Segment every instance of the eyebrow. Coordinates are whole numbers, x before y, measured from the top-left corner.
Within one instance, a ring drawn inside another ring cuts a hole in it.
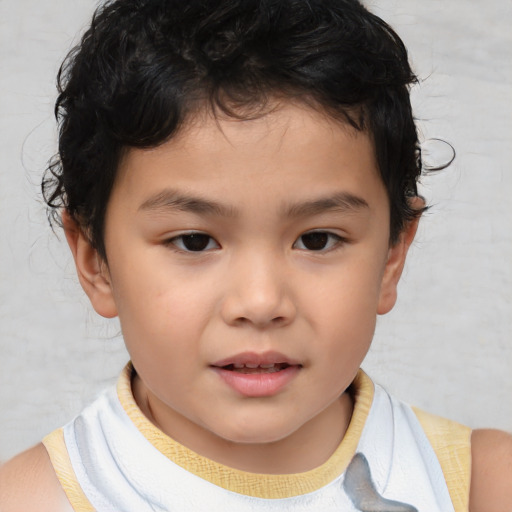
[[[343,213],[355,213],[361,210],[369,209],[369,205],[365,199],[347,192],[341,192],[328,196],[313,200],[290,205],[285,211],[285,215],[289,217],[297,217],[314,216],[329,211],[337,211]]]
[[[175,210],[205,215],[212,214],[218,216],[232,217],[236,215],[235,209],[204,198],[187,195],[171,189],[166,189],[152,196],[141,204],[138,211],[165,212],[171,210]]]
[[[171,189],[167,189],[152,196],[142,203],[138,210],[161,213],[174,210],[194,213],[202,215],[213,215],[227,217],[236,217],[238,213],[236,208],[224,205],[214,201],[197,196],[192,196]],[[312,200],[289,205],[284,208],[284,217],[301,217],[312,216],[331,211],[336,211],[344,213],[353,213],[365,209],[369,209],[369,204],[363,198],[347,192],[340,192],[332,195]]]

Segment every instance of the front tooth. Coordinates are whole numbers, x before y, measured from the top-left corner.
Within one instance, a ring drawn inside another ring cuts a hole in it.
[[[233,364],[233,365],[235,369],[240,369],[244,368],[244,364],[240,364],[237,363]]]
[[[258,368],[259,365],[257,364],[250,363],[246,363],[245,365],[247,368],[254,369]]]
[[[261,364],[260,367],[264,369],[269,369],[274,368],[275,364],[273,363],[271,364]]]

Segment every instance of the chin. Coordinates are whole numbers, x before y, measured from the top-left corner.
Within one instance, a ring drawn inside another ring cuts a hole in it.
[[[221,433],[216,433],[227,441],[238,444],[268,444],[278,442],[284,439],[293,433],[293,430],[286,428],[282,425],[256,425],[252,424],[249,428],[247,425],[240,426],[240,428],[233,429],[229,431],[225,431]]]

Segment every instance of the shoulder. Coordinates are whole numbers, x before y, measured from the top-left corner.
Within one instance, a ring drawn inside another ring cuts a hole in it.
[[[470,501],[470,512],[503,512],[512,510],[512,435],[498,430],[482,429],[473,431],[471,440],[472,466]]]
[[[56,476],[45,448],[41,443],[20,454],[0,467],[0,508],[2,512],[72,512],[72,509]]]

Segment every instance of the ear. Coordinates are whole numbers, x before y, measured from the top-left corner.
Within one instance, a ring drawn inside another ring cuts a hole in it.
[[[89,239],[78,224],[65,209],[62,214],[62,223],[67,241],[72,253],[74,259],[78,277],[81,285],[88,297],[95,311],[103,317],[110,318],[117,316],[117,310],[112,291],[112,287],[107,265],[92,245]]]
[[[377,313],[381,315],[388,313],[395,305],[397,298],[397,287],[404,267],[407,254],[410,246],[414,239],[419,223],[420,217],[419,216],[414,219],[409,221],[401,233],[398,241],[389,248],[388,256],[382,279]],[[411,207],[416,210],[421,210],[425,204],[423,198],[416,196],[410,200]]]

